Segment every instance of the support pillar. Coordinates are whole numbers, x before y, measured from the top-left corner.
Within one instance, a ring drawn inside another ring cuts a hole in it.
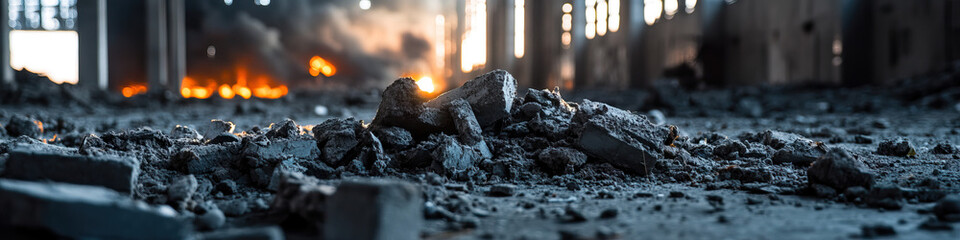
[[[108,86],[107,45],[107,7],[106,0],[77,0],[78,15],[77,22],[77,29],[79,40],[79,80],[78,85],[102,90],[106,90]]]

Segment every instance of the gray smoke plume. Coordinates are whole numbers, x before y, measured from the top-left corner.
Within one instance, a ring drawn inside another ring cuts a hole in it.
[[[303,86],[313,85],[330,88],[343,87],[382,87],[403,73],[430,73],[433,61],[431,52],[435,31],[435,16],[444,12],[443,1],[402,0],[396,1],[373,1],[373,7],[365,11],[358,8],[357,1],[309,0],[274,0],[267,6],[257,6],[252,1],[235,1],[229,7],[219,1],[188,1],[187,15],[188,39],[188,76],[198,79],[230,79],[239,67],[245,68],[249,79],[265,76],[294,85]],[[308,74],[308,62],[312,56],[320,56],[333,64],[337,69],[335,76],[328,78],[314,78]],[[215,55],[208,55],[208,46],[215,47]]]

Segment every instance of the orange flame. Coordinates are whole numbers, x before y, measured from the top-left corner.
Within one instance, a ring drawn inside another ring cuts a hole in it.
[[[214,79],[208,79],[202,82],[196,80],[190,77],[185,77],[182,81],[180,93],[185,98],[189,98],[206,99],[216,94],[225,99],[231,99],[238,96],[244,99],[248,99],[252,97],[267,99],[275,99],[280,98],[288,94],[288,87],[282,84],[278,84],[270,78],[265,76],[260,76],[254,81],[248,84],[247,77],[247,70],[239,67],[236,71],[236,79],[234,84],[229,84],[228,81],[218,81]]]
[[[142,94],[147,92],[147,87],[144,85],[135,84],[137,85],[132,85],[125,87],[123,87],[121,93],[122,91],[123,96],[128,98],[137,95]]]
[[[314,77],[318,76],[322,74],[327,77],[330,77],[336,74],[336,67],[328,61],[318,56],[315,56],[310,59],[309,64],[309,73]]]
[[[417,85],[420,90],[428,93],[433,93],[435,90],[435,86],[432,78],[428,76],[423,76],[425,77],[422,77],[418,80],[416,82]]]

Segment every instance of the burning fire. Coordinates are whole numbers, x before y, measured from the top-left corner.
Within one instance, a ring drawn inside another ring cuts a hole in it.
[[[435,86],[432,78],[427,76],[423,76],[425,77],[422,77],[418,80],[416,82],[420,90],[429,93],[433,93],[435,90]]]
[[[123,87],[122,92],[123,96],[128,98],[136,95],[146,93],[148,88],[144,85],[129,85],[131,86]]]
[[[327,77],[333,76],[337,71],[335,66],[326,60],[318,56],[315,56],[310,59],[309,64],[309,73],[315,77],[321,74]]]
[[[235,97],[240,97],[244,99],[248,99],[254,97],[265,99],[276,99],[287,95],[288,91],[288,87],[282,84],[278,84],[268,77],[264,76],[260,76],[254,81],[248,84],[247,71],[242,68],[237,68],[235,83],[231,85],[214,79],[208,79],[205,81],[199,81],[190,77],[186,77],[182,80],[181,91],[181,95],[185,98],[189,98],[206,99],[216,94],[225,99],[231,99]]]

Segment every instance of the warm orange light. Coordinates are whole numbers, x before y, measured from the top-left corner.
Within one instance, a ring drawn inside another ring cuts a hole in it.
[[[435,86],[433,81],[431,77],[425,76],[416,81],[416,83],[420,90],[429,93],[433,93],[435,90]]]
[[[225,99],[231,99],[236,95],[229,85],[225,84],[224,84],[220,86],[219,92],[220,96]]]
[[[318,76],[322,74],[327,77],[332,76],[336,74],[336,67],[328,61],[318,56],[313,56],[309,62],[309,73],[313,76]]]
[[[194,98],[203,99],[209,98],[211,95],[210,91],[209,91],[205,88],[199,87],[198,87],[191,89],[192,95]]]
[[[188,88],[182,88],[181,91],[181,95],[185,98],[190,98],[191,96],[191,90]]]
[[[235,90],[236,94],[245,99],[249,99],[251,97],[252,93],[250,89],[246,87],[242,87],[237,85],[234,86],[234,92]]]
[[[133,85],[122,88],[122,92],[123,96],[128,98],[139,94],[146,93],[147,91],[147,87],[143,85]]]
[[[41,133],[41,135],[44,131],[43,123],[40,121],[36,120],[32,121],[37,125]]]

